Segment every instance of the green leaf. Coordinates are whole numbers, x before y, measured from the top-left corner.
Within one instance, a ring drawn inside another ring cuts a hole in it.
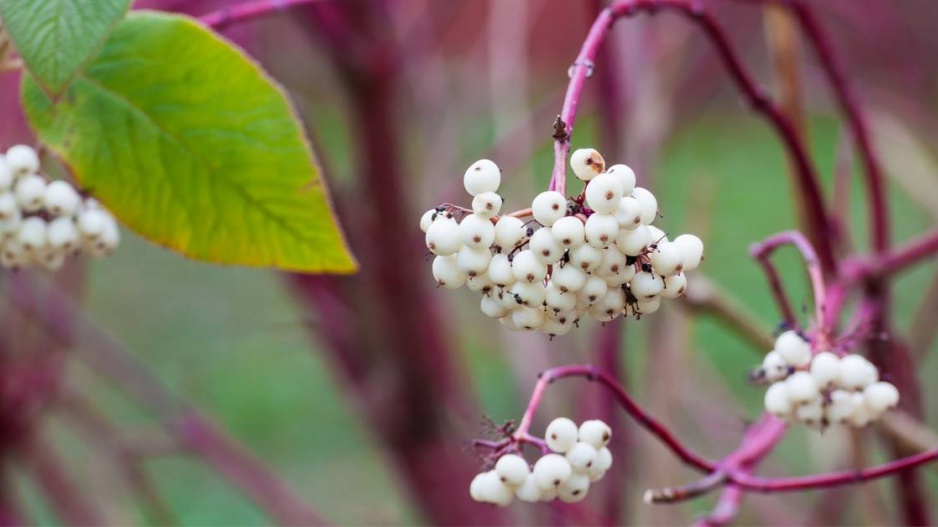
[[[123,17],[130,5],[131,0],[0,0],[0,17],[26,67],[50,94],[59,94],[99,49],[116,23]]]
[[[334,221],[326,189],[297,119],[284,93],[241,52],[188,17],[136,11],[119,23],[98,56],[57,100],[50,99],[30,77],[24,80],[22,98],[29,120],[43,142],[70,166],[82,186],[108,206],[125,225],[147,238],[197,259],[220,263],[275,267],[302,272],[352,272],[356,266]]]

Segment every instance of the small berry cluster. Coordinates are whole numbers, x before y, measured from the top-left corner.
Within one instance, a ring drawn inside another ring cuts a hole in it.
[[[116,220],[94,199],[82,197],[72,185],[62,180],[49,181],[39,173],[40,163],[35,149],[25,145],[16,145],[7,150],[6,155],[0,155],[0,265],[6,268],[17,269],[37,265],[49,271],[60,269],[68,255],[83,252],[99,257],[110,254],[119,243],[120,235]]]
[[[822,428],[835,423],[845,423],[855,427],[862,427],[876,420],[888,409],[897,405],[899,400],[899,391],[891,383],[879,381],[879,372],[875,366],[862,356],[854,354],[841,356],[831,351],[812,353],[810,344],[794,331],[786,331],[777,338],[774,350],[766,355],[757,375],[772,383],[766,392],[764,402],[766,410],[780,418],[800,421],[810,426]]]
[[[569,503],[578,502],[585,498],[592,482],[600,481],[612,464],[612,455],[606,446],[611,438],[611,430],[607,424],[599,420],[587,420],[578,427],[571,419],[557,418],[550,423],[545,432],[545,444],[552,452],[542,456],[531,468],[526,460],[519,454],[505,454],[496,461],[494,469],[477,475],[470,485],[470,495],[475,501],[504,506],[509,505],[515,497],[525,502],[547,502],[557,499]]]
[[[534,198],[531,209],[498,217],[503,201],[497,193],[501,178],[499,168],[490,159],[474,162],[464,174],[464,187],[473,198],[471,210],[447,205],[426,211],[419,224],[426,235],[426,246],[435,256],[431,270],[439,285],[453,290],[464,286],[482,294],[481,311],[515,330],[537,330],[554,336],[567,333],[585,314],[605,323],[621,315],[638,317],[658,311],[662,300],[683,296],[687,283],[684,272],[697,268],[703,256],[703,242],[694,235],[684,234],[670,241],[665,232],[652,225],[658,214],[657,198],[649,191],[636,185],[635,173],[626,165],[618,164],[607,168],[601,155],[594,149],[579,149],[571,155],[571,166],[577,177],[586,183],[581,195],[569,199],[557,191],[544,191]],[[528,222],[519,217],[532,216]]]

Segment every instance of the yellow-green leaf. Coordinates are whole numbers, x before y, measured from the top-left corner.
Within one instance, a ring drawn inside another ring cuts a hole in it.
[[[327,191],[295,113],[281,89],[239,50],[188,17],[136,11],[118,24],[98,56],[75,79],[64,94],[53,102],[29,76],[24,80],[22,97],[29,119],[42,141],[72,168],[81,185],[108,206],[123,223],[146,238],[197,259],[220,263],[275,267],[302,272],[352,272],[356,267],[331,212]]]

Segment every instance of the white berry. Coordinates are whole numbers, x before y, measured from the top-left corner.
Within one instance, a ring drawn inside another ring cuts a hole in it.
[[[584,223],[578,218],[574,216],[566,216],[556,221],[551,227],[551,231],[555,241],[564,249],[570,249],[575,248],[583,244],[585,240],[585,230]]]
[[[39,157],[34,149],[26,145],[16,145],[7,150],[5,158],[6,163],[13,173],[15,177],[20,177],[37,172],[40,166]]]
[[[658,210],[657,200],[653,193],[642,187],[635,187],[632,191],[631,196],[637,200],[641,206],[641,222],[646,225],[653,223],[657,216]]]
[[[776,381],[784,378],[788,373],[789,366],[776,351],[770,352],[763,358],[762,369],[766,380],[771,381]]]
[[[565,503],[573,503],[581,501],[586,498],[590,485],[590,480],[588,474],[578,474],[574,473],[564,482],[557,488],[558,494],[558,498]]]
[[[573,152],[570,157],[570,165],[576,177],[584,181],[590,181],[605,170],[605,161],[598,151],[589,147],[588,149],[579,149]]]
[[[46,188],[46,182],[43,177],[35,174],[29,174],[19,179],[14,187],[14,191],[17,201],[24,212],[31,212],[39,210],[42,207]]]
[[[572,473],[572,469],[570,464],[563,455],[556,454],[547,454],[539,459],[535,464],[532,472],[535,478],[537,485],[542,489],[550,489],[558,487],[571,477]]]
[[[69,217],[59,217],[50,222],[47,229],[47,237],[48,245],[55,249],[60,249],[69,250],[77,246],[80,239],[80,235],[73,219]]]
[[[495,237],[495,228],[489,219],[475,214],[469,214],[463,218],[459,225],[460,234],[464,245],[475,249],[487,249],[494,243]]]
[[[614,243],[620,228],[618,223],[613,215],[595,213],[588,218],[584,226],[585,232],[586,242],[595,247],[600,248],[605,248]]]
[[[606,446],[611,438],[612,432],[609,426],[604,422],[600,420],[587,420],[582,423],[578,430],[578,439],[598,449]]]
[[[533,474],[528,474],[522,484],[515,489],[515,494],[518,499],[522,501],[533,503],[541,501],[543,493],[542,489],[537,485],[535,477]]]
[[[487,268],[492,256],[491,252],[487,248],[479,249],[467,246],[460,248],[456,255],[456,265],[458,269],[467,274],[470,278],[476,276],[485,272]]]
[[[575,445],[578,439],[578,428],[574,422],[567,418],[561,417],[553,420],[548,426],[545,433],[545,440],[548,446],[552,451],[563,454]]]
[[[534,283],[541,282],[547,276],[548,266],[530,250],[525,250],[516,254],[512,262],[512,273],[516,281],[523,282]]]
[[[507,454],[498,459],[495,466],[495,470],[502,482],[510,486],[515,487],[522,485],[529,474],[529,467],[527,461],[519,455],[515,454]]]
[[[535,232],[530,238],[528,247],[533,254],[541,261],[545,264],[551,265],[559,261],[565,251],[556,241],[553,236],[551,228],[547,227],[543,227]],[[585,247],[581,244],[580,248]]]
[[[81,197],[71,184],[62,180],[57,180],[49,183],[45,189],[44,200],[44,204],[47,211],[52,214],[58,216],[70,216],[75,213],[81,201]]]
[[[650,300],[656,297],[664,288],[664,282],[659,276],[653,273],[643,272],[639,272],[629,283],[630,291],[638,300]]]
[[[434,258],[432,265],[432,275],[439,285],[448,289],[457,289],[465,285],[467,278],[467,274],[458,269],[456,262],[456,255],[450,255],[446,256],[438,256]]]
[[[819,353],[813,357],[810,367],[810,373],[819,387],[827,387],[836,381],[839,375],[839,357],[833,353],[825,351]]]
[[[776,382],[769,387],[766,392],[764,398],[764,404],[766,411],[780,418],[785,418],[791,414],[792,406],[789,396],[787,386],[784,382]]]
[[[682,234],[674,239],[672,243],[680,247],[684,255],[684,264],[683,266],[685,271],[692,271],[698,267],[703,257],[704,244],[697,236],[690,234]]]
[[[623,190],[622,185],[616,177],[610,174],[599,174],[588,183],[585,191],[586,201],[587,205],[597,213],[606,214],[611,214],[616,211],[623,196]]]
[[[818,386],[809,372],[799,371],[794,373],[784,381],[787,387],[788,396],[791,401],[796,404],[805,403],[817,397],[819,393]]]
[[[837,385],[848,390],[862,389],[878,380],[878,372],[875,366],[862,356],[854,354],[850,354],[840,359]]]
[[[683,252],[680,246],[669,242],[662,242],[657,244],[657,249],[649,254],[650,261],[656,273],[662,276],[669,276],[674,275],[682,271],[685,257]]]
[[[807,365],[811,360],[811,352],[809,343],[803,339],[794,331],[789,330],[782,333],[776,340],[775,349],[786,363],[792,366],[798,367]]]
[[[555,191],[545,191],[536,196],[532,203],[532,214],[538,222],[547,227],[566,215],[567,201],[563,194]]]
[[[501,216],[495,226],[495,243],[505,251],[509,251],[524,238],[526,229],[523,221],[515,217],[509,216]]]
[[[587,278],[587,273],[573,265],[568,264],[563,267],[558,267],[553,270],[551,277],[551,283],[554,288],[562,293],[567,293],[569,297],[575,298],[573,294],[582,289],[586,282]]]
[[[633,170],[625,164],[617,164],[607,168],[607,173],[614,175],[621,183],[623,190],[623,195],[629,196],[635,187],[636,181],[636,176]]]
[[[439,256],[446,256],[454,254],[463,246],[459,225],[454,218],[443,217],[438,219],[431,224],[426,233],[425,239],[427,247],[430,251]],[[79,227],[85,235],[91,237],[96,232],[103,230],[103,225],[98,230],[97,225],[99,221],[103,223],[102,212],[95,210],[89,210],[82,213],[79,218]],[[90,228],[92,224],[96,225],[94,229]]]
[[[472,203],[472,208],[474,213],[482,217],[491,218],[499,213],[503,202],[501,196],[494,192],[484,192],[474,196]]]
[[[683,272],[663,279],[664,286],[659,295],[664,298],[674,299],[679,297],[685,293],[687,284],[687,280]]]
[[[874,412],[878,414],[897,405],[899,401],[899,393],[897,389],[893,384],[886,382],[875,382],[865,387],[863,391],[864,399],[867,406]]]
[[[501,179],[501,172],[497,165],[492,161],[487,159],[483,159],[475,162],[468,168],[464,175],[464,187],[469,194],[475,196],[482,193],[489,192],[497,192]]]
[[[645,225],[641,225],[631,230],[620,230],[616,239],[616,245],[623,254],[630,256],[637,256],[643,253],[646,247],[653,242],[651,232]]]
[[[499,253],[492,256],[487,271],[490,280],[495,284],[502,287],[508,286],[512,284],[516,281],[513,271],[512,264],[507,255]]]

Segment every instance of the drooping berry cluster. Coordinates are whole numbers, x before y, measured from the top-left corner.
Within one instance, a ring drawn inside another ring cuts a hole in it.
[[[607,424],[599,420],[587,420],[578,427],[571,419],[557,418],[550,423],[545,432],[545,443],[552,452],[544,455],[531,467],[520,454],[505,454],[496,461],[494,469],[477,475],[470,485],[470,495],[475,501],[505,506],[509,505],[515,497],[525,502],[545,502],[557,499],[569,503],[581,501],[586,497],[591,484],[600,480],[612,465],[612,454],[606,446],[611,438],[611,430]]]
[[[835,423],[845,423],[855,427],[862,427],[879,418],[886,410],[897,405],[899,400],[899,391],[891,383],[880,381],[878,369],[865,358],[855,354],[839,355],[831,351],[812,353],[810,345],[796,331],[786,331],[777,338],[774,350],[766,355],[757,375],[772,383],[766,392],[764,401],[766,410],[780,418],[799,421],[814,427],[822,428]]]
[[[62,180],[49,181],[39,173],[40,164],[38,155],[32,147],[17,144],[0,157],[0,265],[6,268],[15,269],[36,265],[51,271],[61,267],[68,256],[83,252],[99,257],[110,254],[119,243],[120,235],[117,223],[111,214],[92,198],[83,198],[71,184]]]
[[[579,149],[571,155],[571,166],[577,177],[587,183],[581,195],[569,199],[557,191],[544,191],[534,198],[531,209],[498,217],[503,201],[497,193],[501,178],[499,168],[491,160],[480,160],[471,165],[464,175],[464,187],[473,198],[471,211],[448,204],[427,211],[419,221],[429,250],[436,255],[431,270],[439,285],[453,290],[464,286],[482,294],[481,311],[515,330],[536,330],[553,335],[566,334],[585,314],[606,323],[621,315],[638,317],[658,311],[662,300],[683,296],[687,283],[684,272],[697,268],[704,254],[701,239],[687,233],[670,240],[664,231],[652,225],[658,215],[658,203],[652,192],[637,186],[634,171],[620,163],[606,169],[602,156],[594,149]]]

